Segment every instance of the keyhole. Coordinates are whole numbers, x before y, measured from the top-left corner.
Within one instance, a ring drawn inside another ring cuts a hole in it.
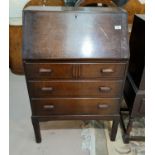
[[[77,19],[77,15],[75,15],[75,19]]]

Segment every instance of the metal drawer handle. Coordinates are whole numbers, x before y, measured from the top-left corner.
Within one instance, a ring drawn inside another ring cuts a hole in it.
[[[41,73],[51,73],[53,71],[50,69],[40,68],[39,71]]]
[[[99,90],[102,92],[107,92],[111,90],[111,88],[109,87],[101,86],[103,87],[99,87]]]
[[[51,87],[42,87],[41,90],[44,91],[52,91],[54,89]]]
[[[111,69],[101,69],[101,73],[112,73],[115,72]]]
[[[54,109],[54,105],[44,105],[43,108],[46,109]]]
[[[98,104],[98,108],[101,109],[108,108],[110,106],[106,104]]]

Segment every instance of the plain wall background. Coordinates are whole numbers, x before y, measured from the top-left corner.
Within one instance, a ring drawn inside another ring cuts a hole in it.
[[[29,0],[9,0],[9,16],[10,18],[15,17],[22,17],[22,12],[23,8],[25,5]]]

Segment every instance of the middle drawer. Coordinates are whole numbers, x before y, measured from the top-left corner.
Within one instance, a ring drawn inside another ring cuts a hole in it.
[[[35,98],[54,97],[120,97],[122,88],[122,80],[110,81],[100,81],[102,80],[95,81],[91,80],[83,81],[80,80],[76,81],[28,81],[28,86],[29,92],[31,97]]]

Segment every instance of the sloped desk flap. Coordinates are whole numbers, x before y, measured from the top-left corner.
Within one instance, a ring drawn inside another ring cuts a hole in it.
[[[23,22],[24,26],[23,31],[24,35],[23,40],[23,55],[24,59],[79,59],[88,59],[86,58],[95,59],[106,59],[110,58],[119,59],[129,59],[129,53],[127,31],[127,14],[120,9],[112,8],[92,8],[80,7],[76,9],[71,7],[29,7],[24,10],[24,15]]]

